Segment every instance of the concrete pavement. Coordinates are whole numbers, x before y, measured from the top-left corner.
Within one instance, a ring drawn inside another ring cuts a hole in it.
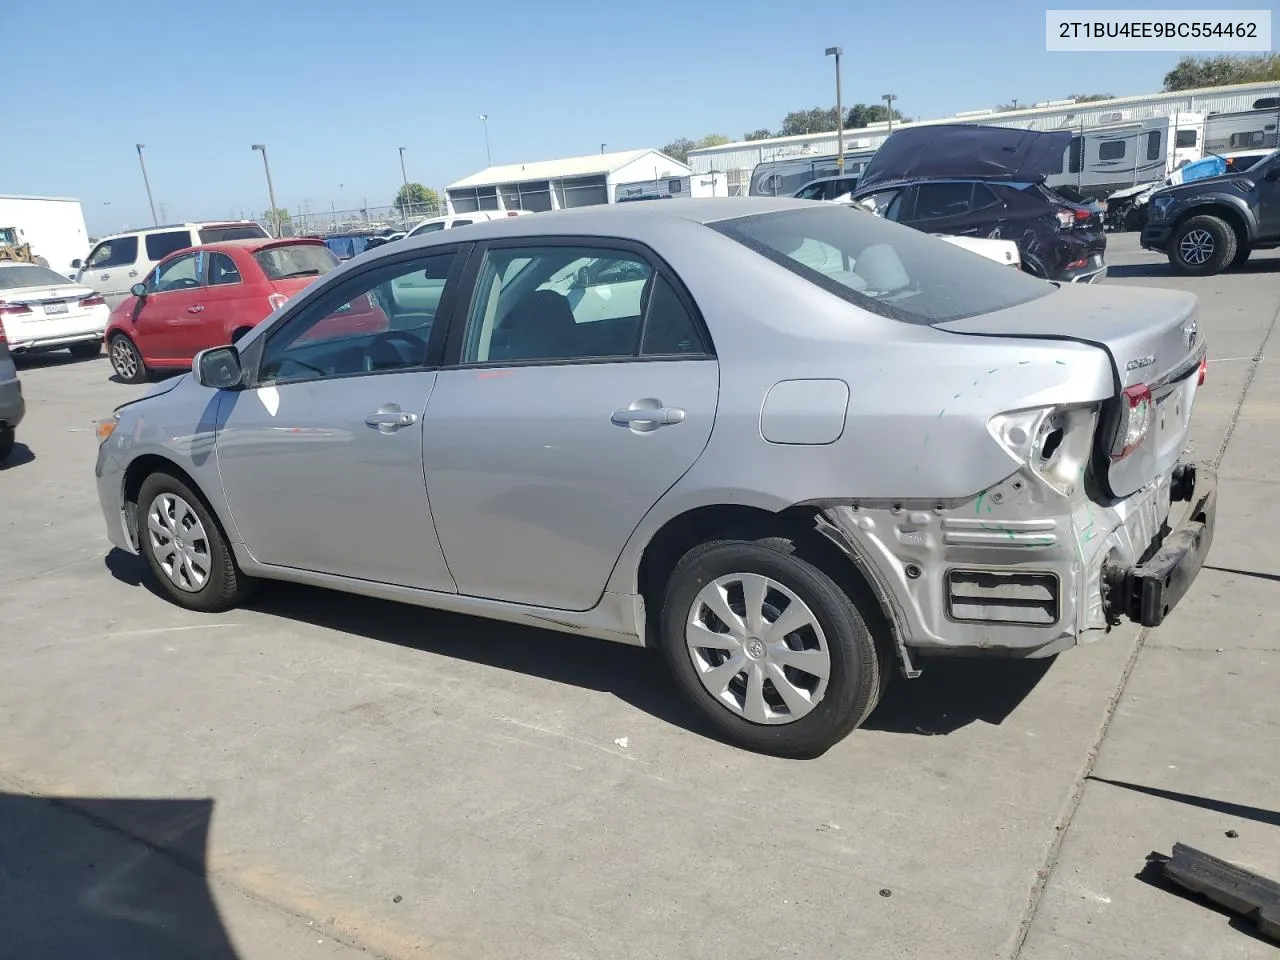
[[[1137,251],[1131,235],[1112,240],[1113,282],[1185,287],[1200,294],[1213,363],[1192,424],[1195,457],[1215,460],[1230,433],[1212,565],[1167,625],[1143,637],[1129,628],[1047,663],[935,663],[919,681],[898,683],[864,728],[818,761],[787,762],[740,752],[707,738],[676,699],[656,658],[630,648],[284,585],[268,589],[247,608],[212,618],[184,612],[151,594],[138,559],[108,551],[92,487],[93,421],[137,390],[108,382],[107,362],[35,361],[21,372],[31,410],[18,438],[24,445],[0,479],[0,791],[60,799],[47,846],[91,850],[105,832],[144,860],[154,853],[185,874],[193,926],[211,930],[199,899],[205,889],[235,957],[329,957],[342,948],[392,958],[915,957],[1257,957],[1269,950],[1210,909],[1137,880],[1147,854],[1181,839],[1280,876],[1275,767],[1278,727],[1275,615],[1267,612],[1280,570],[1268,474],[1279,462],[1280,387],[1258,355],[1280,309],[1280,257],[1260,256],[1243,275],[1173,281],[1160,259]],[[38,883],[65,896],[65,916],[96,930],[98,906],[81,871]],[[183,855],[170,813],[206,805],[202,856]],[[0,958],[6,929],[43,928],[48,916],[0,893]],[[34,863],[32,829],[0,834],[0,864]]]

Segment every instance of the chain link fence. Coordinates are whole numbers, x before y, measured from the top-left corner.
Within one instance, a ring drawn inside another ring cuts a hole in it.
[[[444,214],[443,204],[423,204],[372,206],[341,210],[332,207],[328,210],[311,210],[291,211],[282,224],[282,233],[286,236],[322,236],[345,233],[390,233],[406,230],[422,220]],[[265,218],[258,219],[269,232],[275,233],[275,225]]]

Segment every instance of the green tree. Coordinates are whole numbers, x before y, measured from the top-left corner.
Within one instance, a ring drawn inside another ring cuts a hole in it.
[[[260,220],[271,226],[272,232],[276,230],[278,217],[279,236],[293,236],[293,227],[291,217],[287,208],[277,208],[273,210],[269,209],[262,214]]]
[[[760,128],[743,135],[743,141],[753,141],[773,138],[773,133],[766,128]]]
[[[1280,54],[1265,53],[1249,56],[1222,55],[1210,57],[1184,57],[1164,76],[1164,91],[1176,91],[1204,87],[1280,80]]]
[[[432,212],[440,207],[440,200],[436,191],[419,183],[411,182],[402,186],[397,192],[393,205],[399,209],[401,216],[423,215]]]
[[[690,151],[701,148],[721,145],[731,142],[730,138],[721,134],[709,134],[696,141],[686,137],[679,138],[667,144],[661,148],[661,152],[683,163],[688,164],[688,155]]]
[[[859,103],[850,108],[845,120],[845,128],[850,129],[864,128],[874,123],[885,123],[889,118],[890,114],[888,108],[880,104],[867,104]],[[895,122],[908,120],[905,116],[895,108],[892,113]]]
[[[1069,98],[1074,100],[1079,103],[1099,102],[1100,101],[1115,99],[1114,94],[1106,93],[1099,94],[1096,93],[1092,94],[1068,94]]]
[[[835,131],[837,126],[837,113],[834,107],[828,108],[815,107],[807,109],[792,111],[785,116],[776,136],[795,136]]]

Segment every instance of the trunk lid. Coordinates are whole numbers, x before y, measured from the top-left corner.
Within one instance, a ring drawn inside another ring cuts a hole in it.
[[[906,128],[892,133],[875,153],[862,173],[858,188],[862,193],[874,183],[903,179],[930,178],[987,178],[1038,182],[1061,167],[1064,154],[1072,139],[1071,131],[1039,132],[1009,128],[968,124],[942,124],[916,128]]]
[[[1153,409],[1147,436],[1129,455],[1120,461],[1102,460],[1106,484],[1117,498],[1128,496],[1155,478],[1168,475],[1184,448],[1197,381],[1196,371],[1207,350],[1198,328],[1199,303],[1194,295],[1178,291],[1132,288],[1065,285],[1051,295],[1000,312],[939,324],[936,329],[964,335],[1077,341],[1099,347],[1110,356],[1118,387],[1099,421],[1098,448],[1108,454],[1128,405],[1121,393],[1127,388],[1145,385],[1151,389]]]

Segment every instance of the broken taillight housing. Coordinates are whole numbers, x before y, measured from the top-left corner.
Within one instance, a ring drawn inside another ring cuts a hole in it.
[[[268,300],[270,307],[273,312],[281,307],[286,303],[288,299],[287,295],[279,293],[273,293],[268,296]]]
[[[1118,461],[1127,457],[1142,444],[1148,434],[1152,418],[1153,401],[1151,391],[1146,384],[1138,384],[1125,389],[1121,398],[1122,404],[1120,420],[1111,456],[1112,461]]]
[[[1198,381],[1197,386],[1204,385],[1207,375],[1207,356],[1201,360],[1198,372]]]
[[[1073,407],[1043,407],[1000,414],[989,420],[988,428],[993,437],[1018,463],[1027,467],[1038,477],[1060,494],[1070,497],[1076,492],[1091,454],[1099,409],[1094,406]]]

